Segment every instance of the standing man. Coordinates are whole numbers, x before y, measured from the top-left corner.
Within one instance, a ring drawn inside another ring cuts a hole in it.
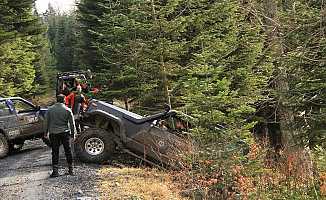
[[[58,177],[59,175],[58,171],[59,153],[59,148],[61,144],[63,145],[67,162],[69,167],[68,174],[73,176],[73,161],[70,141],[70,137],[75,138],[76,129],[74,120],[72,112],[69,108],[65,106],[65,95],[61,94],[57,96],[57,101],[54,105],[49,108],[44,121],[45,134],[49,133],[49,136],[52,147],[52,163],[53,171],[50,177]]]

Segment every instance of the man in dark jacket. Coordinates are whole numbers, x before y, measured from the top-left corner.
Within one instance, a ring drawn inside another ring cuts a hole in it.
[[[69,108],[65,106],[64,102],[65,96],[61,94],[57,96],[57,103],[49,108],[44,121],[45,133],[48,134],[49,132],[49,137],[51,142],[52,148],[52,163],[53,171],[50,177],[58,177],[59,175],[58,171],[59,153],[59,148],[61,144],[63,145],[69,169],[67,174],[73,175],[73,161],[71,149],[70,138],[75,138],[76,129],[74,119],[72,112]]]

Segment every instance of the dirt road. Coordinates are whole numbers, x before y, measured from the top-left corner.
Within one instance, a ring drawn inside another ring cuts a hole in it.
[[[30,142],[27,142],[22,151],[0,160],[0,199],[29,199],[33,200],[44,199],[99,199],[96,185],[99,178],[97,171],[101,167],[97,165],[88,165],[77,163],[75,168],[76,176],[63,175],[54,179],[50,179],[49,175],[51,171],[51,150],[40,141],[34,141]],[[60,174],[65,174],[65,162],[63,154],[60,161]]]
[[[45,200],[52,199],[57,200],[65,199],[88,200],[106,199],[113,200],[150,200],[154,199],[167,200],[177,200],[184,199],[179,196],[179,192],[174,186],[170,179],[169,173],[153,168],[140,165],[132,165],[127,162],[138,163],[133,158],[122,156],[122,160],[111,160],[109,165],[95,165],[80,163],[76,163],[75,170],[76,176],[63,175],[57,178],[51,179],[49,177],[51,170],[51,150],[40,141],[27,141],[22,151],[18,152],[0,160],[0,200]],[[66,164],[63,152],[61,152],[60,167],[60,174],[64,174],[66,170]]]

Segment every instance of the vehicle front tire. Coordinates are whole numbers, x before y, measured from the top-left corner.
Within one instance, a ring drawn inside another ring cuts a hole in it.
[[[8,142],[6,138],[3,134],[0,133],[0,158],[2,158],[6,156],[7,156],[7,155],[9,151],[9,146]]]
[[[78,159],[83,162],[96,163],[102,163],[108,160],[113,153],[114,153],[116,145],[115,144],[113,140],[112,133],[109,132],[105,130],[97,128],[90,128],[81,132],[78,136],[75,142],[74,146],[75,154]]]

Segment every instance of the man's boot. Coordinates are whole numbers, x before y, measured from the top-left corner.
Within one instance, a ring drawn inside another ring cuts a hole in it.
[[[74,166],[70,165],[68,167],[68,173],[66,174],[73,176],[74,176],[73,167]]]
[[[58,166],[53,166],[53,171],[51,175],[50,174],[50,178],[54,178],[59,176],[58,170]]]

